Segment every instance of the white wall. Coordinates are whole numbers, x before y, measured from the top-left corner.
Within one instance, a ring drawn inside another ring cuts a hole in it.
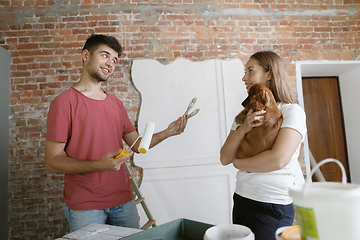
[[[360,115],[358,101],[355,96],[359,95],[360,79],[360,61],[301,61],[296,63],[297,75],[297,81],[299,101],[300,104],[303,108],[302,77],[314,77],[339,76],[339,81],[343,107],[344,123],[348,153],[348,157],[350,168],[351,182],[353,183],[360,184],[360,152],[358,151],[360,139],[360,128],[358,125]],[[309,161],[309,154],[306,148],[305,154],[306,160]],[[305,146],[307,146],[307,142],[306,140]]]
[[[342,100],[344,119],[345,130],[348,152],[349,161],[351,178],[352,183],[360,184],[360,155],[359,150],[360,144],[360,125],[359,127],[360,119],[360,108],[359,103],[358,96],[360,96],[360,67],[339,76],[340,88]]]
[[[139,114],[138,126],[140,132],[144,129],[147,122],[155,122],[155,132],[165,129],[169,123],[182,115],[193,97],[197,97],[197,101],[192,110],[199,108],[199,113],[189,120],[185,132],[178,136],[171,137],[150,150],[145,154],[135,154],[134,163],[144,169],[144,178],[140,189],[153,216],[159,225],[179,218],[185,218],[217,225],[231,222],[232,198],[234,191],[237,171],[231,164],[225,167],[220,164],[219,151],[228,134],[234,118],[243,108],[240,103],[247,97],[245,85],[241,80],[244,73],[244,65],[239,59],[229,60],[211,60],[195,62],[184,59],[178,59],[168,65],[164,65],[155,60],[134,60],[132,68],[132,81],[141,94],[142,101]],[[146,219],[140,206],[139,211],[142,226]]]

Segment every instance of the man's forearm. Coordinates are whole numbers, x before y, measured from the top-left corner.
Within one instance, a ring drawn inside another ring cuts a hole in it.
[[[98,167],[96,167],[96,161],[88,160],[80,160],[63,155],[64,156],[55,156],[50,159],[45,159],[46,167],[49,171],[54,173],[71,174],[94,172],[99,171]]]
[[[171,136],[168,132],[167,130],[168,129],[164,130],[153,135],[149,148],[151,148],[162,142],[164,140]]]

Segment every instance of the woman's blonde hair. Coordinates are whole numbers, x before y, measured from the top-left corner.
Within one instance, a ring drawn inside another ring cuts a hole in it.
[[[296,101],[293,93],[293,89],[291,88],[289,79],[283,62],[279,55],[274,52],[270,51],[261,51],[252,55],[249,59],[254,59],[264,68],[265,72],[270,72],[271,79],[270,82],[270,87],[269,87],[273,94],[275,98],[276,102],[293,103],[297,102]]]

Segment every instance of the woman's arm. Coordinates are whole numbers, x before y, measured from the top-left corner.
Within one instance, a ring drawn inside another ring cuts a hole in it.
[[[240,128],[236,131],[231,130],[225,142],[220,151],[220,162],[225,166],[231,163],[233,163],[233,161],[235,158],[236,153],[240,142],[245,136],[239,129],[241,128],[239,127]]]
[[[278,170],[282,168],[288,164],[292,156],[300,143],[302,137],[300,133],[294,129],[285,127],[286,128],[281,128],[272,149],[267,151],[261,152],[260,154],[247,158],[240,159],[236,159],[232,162],[235,168],[250,172],[268,172]]]

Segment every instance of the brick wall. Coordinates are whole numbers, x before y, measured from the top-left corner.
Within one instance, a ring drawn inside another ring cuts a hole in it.
[[[62,208],[62,175],[48,173],[44,165],[44,153],[47,111],[51,100],[61,92],[74,84],[79,78],[82,66],[80,53],[84,42],[91,33],[102,33],[117,37],[124,46],[124,53],[114,75],[104,88],[118,97],[124,102],[134,124],[140,103],[140,97],[130,80],[130,69],[132,60],[144,58],[156,59],[165,64],[177,58],[185,58],[195,61],[200,61],[217,58],[222,59],[239,58],[244,62],[250,54],[260,50],[272,50],[281,55],[287,65],[288,72],[295,86],[295,61],[304,60],[360,60],[360,19],[359,14],[360,0],[163,0],[129,0],[125,1],[105,0],[0,0],[0,45],[11,52],[10,134],[9,183],[9,239],[53,239],[60,236],[64,219]]]

